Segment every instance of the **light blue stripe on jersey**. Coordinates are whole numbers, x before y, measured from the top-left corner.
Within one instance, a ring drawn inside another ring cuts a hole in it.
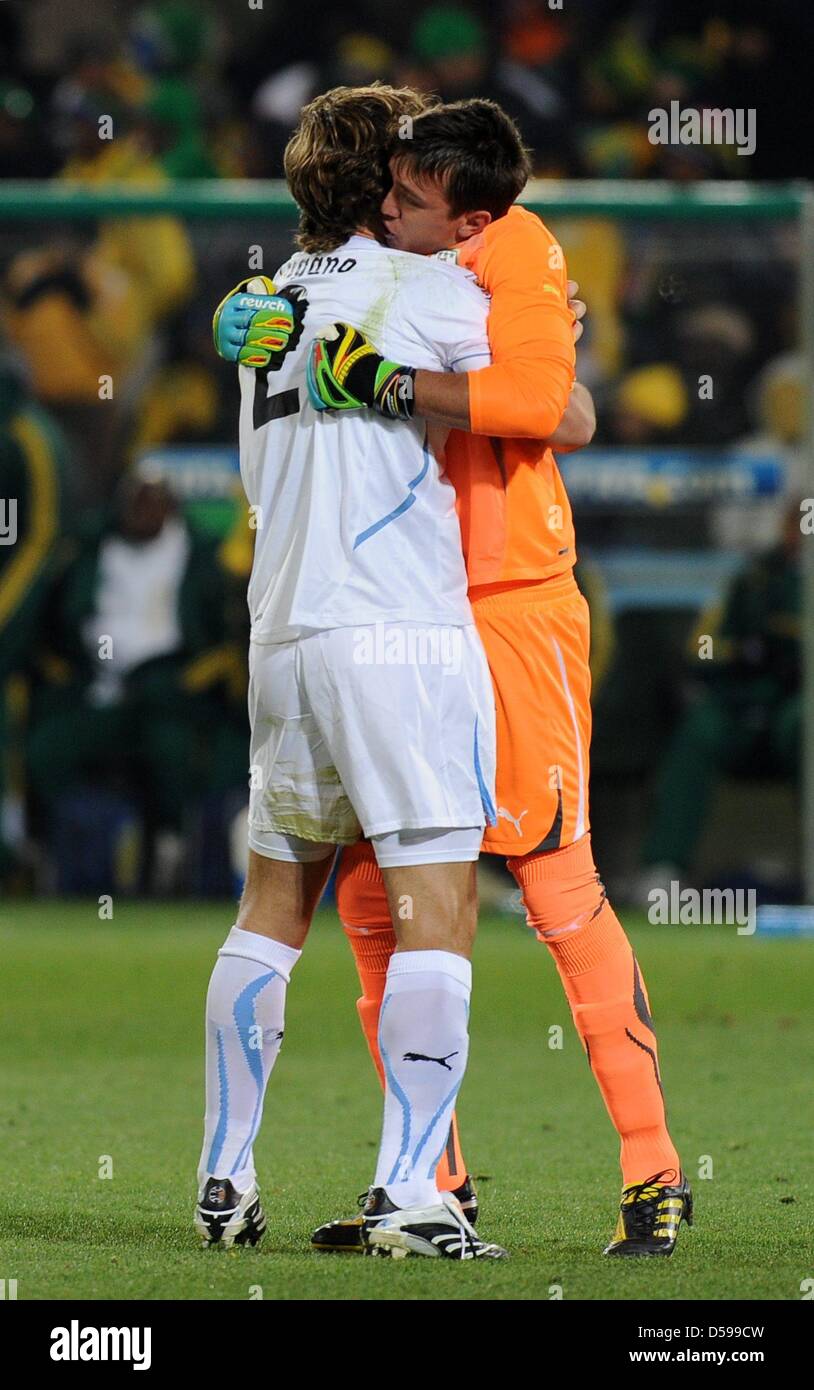
[[[497,817],[496,810],[485,781],[481,767],[478,742],[478,716],[476,716],[474,734],[474,764],[476,776],[487,823],[491,825],[497,825]]]
[[[423,480],[427,474],[431,457],[429,448],[428,435],[426,435],[423,447],[424,462],[421,470],[415,478],[408,483],[408,495],[400,505],[388,514],[357,535],[353,545],[354,550],[371,537],[408,510],[414,503],[416,499],[414,490]]]

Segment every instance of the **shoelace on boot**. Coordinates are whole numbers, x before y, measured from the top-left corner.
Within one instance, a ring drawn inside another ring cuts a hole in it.
[[[676,1181],[675,1170],[663,1170],[640,1183],[631,1185],[624,1190],[623,1207],[630,1210],[630,1215],[635,1235],[650,1234],[655,1223],[656,1205],[661,1199],[665,1187]],[[661,1184],[661,1180],[669,1174],[674,1175],[670,1182]]]

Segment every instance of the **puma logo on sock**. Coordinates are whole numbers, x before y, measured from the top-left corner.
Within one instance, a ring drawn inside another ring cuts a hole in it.
[[[448,1063],[447,1059],[458,1055],[458,1051],[454,1051],[444,1057],[433,1057],[414,1052],[408,1052],[404,1054],[403,1060],[417,1061],[421,1060],[426,1061],[433,1061],[437,1063],[448,1070],[452,1070]]]

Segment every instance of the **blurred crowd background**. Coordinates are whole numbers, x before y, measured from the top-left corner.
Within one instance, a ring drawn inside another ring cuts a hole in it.
[[[215,302],[247,272],[248,247],[261,245],[268,273],[288,256],[295,221],[184,221],[171,215],[47,221],[0,218],[0,499],[16,499],[17,542],[0,547],[0,881],[7,891],[94,892],[107,882],[124,891],[230,893],[239,874],[247,769],[245,586],[252,545],[234,473],[236,375],[213,355],[209,327]],[[595,740],[594,811],[596,851],[619,900],[634,900],[670,873],[756,886],[773,899],[800,894],[796,835],[800,730],[799,505],[803,486],[806,368],[800,346],[800,232],[790,216],[705,222],[558,216],[551,221],[590,309],[577,370],[598,401],[594,463],[570,460],[583,583],[594,615]],[[156,189],[183,180],[280,178],[283,148],[304,102],[335,83],[406,82],[445,97],[493,96],[518,120],[541,178],[780,181],[811,176],[811,137],[801,112],[814,31],[814,13],[804,0],[685,0],[566,0],[561,10],[541,0],[403,6],[395,0],[267,0],[256,10],[247,0],[0,4],[0,177],[100,187],[111,181]],[[755,108],[757,147],[748,159],[726,145],[666,146],[649,142],[647,113],[674,100],[684,108]],[[712,661],[698,655],[705,634],[716,642]],[[100,117],[111,117],[113,139],[99,140]]]
[[[129,127],[134,144],[171,178],[282,176],[281,152],[302,104],[319,91],[340,83],[357,85],[377,78],[440,93],[446,100],[475,95],[494,96],[516,118],[533,150],[538,174],[577,177],[744,177],[743,160],[731,149],[654,147],[647,141],[644,117],[651,108],[669,105],[760,107],[760,140],[748,167],[750,178],[799,177],[804,143],[810,141],[800,108],[810,60],[812,17],[808,0],[642,0],[474,0],[404,5],[400,0],[348,0],[340,6],[317,0],[205,0],[84,0],[81,5],[58,0],[4,1],[0,23],[3,86],[0,172],[19,176],[21,160],[30,178],[76,174],[82,160],[98,156],[95,116],[113,112]],[[124,146],[99,176],[127,176],[134,160]]]

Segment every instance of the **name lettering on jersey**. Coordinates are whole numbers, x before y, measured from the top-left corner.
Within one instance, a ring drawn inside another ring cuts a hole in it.
[[[340,261],[339,257],[331,255],[318,255],[314,256],[303,256],[294,258],[281,269],[278,277],[287,279],[294,277],[313,274],[346,273],[356,267],[358,261],[353,257],[347,257]]]

